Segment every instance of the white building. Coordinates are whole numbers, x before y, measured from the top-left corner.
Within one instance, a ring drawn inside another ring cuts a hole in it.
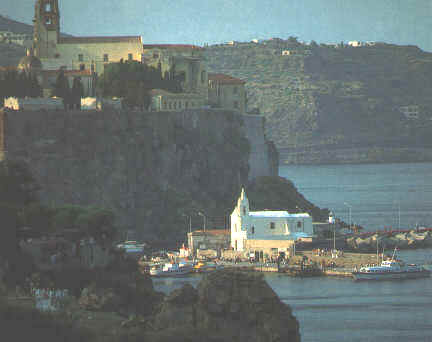
[[[231,217],[231,247],[237,251],[259,252],[271,255],[290,252],[293,246],[295,241],[312,239],[313,233],[312,217],[307,213],[299,213],[291,214],[286,211],[249,211],[249,201],[243,188],[241,194]]]

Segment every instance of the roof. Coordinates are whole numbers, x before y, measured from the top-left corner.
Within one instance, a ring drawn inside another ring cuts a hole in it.
[[[301,238],[311,238],[312,236],[304,232],[293,232],[288,235],[289,234],[277,235],[272,235],[260,236],[256,237],[252,235],[248,237],[248,240],[274,240],[272,241],[279,240],[290,240],[292,241],[297,240]]]
[[[145,49],[190,49],[202,50],[204,48],[195,45],[181,44],[144,44],[143,47]]]
[[[226,84],[245,84],[246,82],[240,79],[232,77],[232,76],[224,74],[209,73],[208,75],[208,79],[212,81],[218,81],[219,83]]]
[[[230,235],[230,231],[229,230],[221,229],[214,229],[210,230],[206,230],[206,231],[201,230],[197,230],[192,233],[204,234],[205,233],[207,235],[221,236],[222,235]]]
[[[141,41],[141,36],[91,36],[87,37],[63,37],[59,38],[59,44],[87,44],[108,43],[120,43],[135,42],[141,44],[142,40]]]
[[[253,212],[249,212],[249,215],[252,217],[273,218],[310,218],[310,215],[307,213],[297,213],[291,214],[286,211],[255,211]]]
[[[65,76],[91,76],[92,74],[93,73],[89,70],[63,70]],[[41,72],[46,75],[52,75],[54,76],[58,74],[59,72],[59,70],[42,70]]]

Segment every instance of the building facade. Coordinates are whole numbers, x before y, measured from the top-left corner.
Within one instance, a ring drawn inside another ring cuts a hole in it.
[[[199,230],[188,233],[188,245],[191,255],[197,255],[197,250],[214,250],[219,251],[223,249],[229,248],[230,244],[230,234],[228,230],[218,229],[205,230],[207,231]]]
[[[209,103],[211,107],[240,111],[238,112],[245,113],[247,109],[247,100],[245,86],[245,81],[223,74],[218,74],[208,73],[208,93]]]
[[[249,201],[243,188],[237,204],[231,215],[231,247],[237,251],[245,251],[257,253],[264,253],[270,255],[284,253],[289,253],[295,242],[304,239],[311,239],[313,232],[312,217],[307,213],[299,213],[291,214],[286,211],[249,211]]]
[[[102,73],[105,64],[111,62],[117,62],[121,59],[126,60],[134,60],[141,61],[143,50],[142,40],[140,36],[113,37],[64,37],[60,35],[60,13],[58,4],[58,0],[37,0],[35,6],[33,48],[35,57],[39,58],[42,63],[44,70],[57,70],[61,68],[68,70],[90,70],[91,72]]]

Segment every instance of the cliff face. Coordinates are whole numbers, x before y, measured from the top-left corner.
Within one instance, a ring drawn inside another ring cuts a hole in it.
[[[297,160],[281,152],[281,162],[292,163],[304,163],[336,162],[351,158],[351,162],[375,162],[380,161],[393,162],[396,154],[403,161],[410,161],[410,155],[400,152],[405,148],[424,148],[428,150],[419,160],[431,160],[432,140],[430,135],[432,106],[429,95],[432,89],[431,67],[432,55],[413,46],[399,46],[381,43],[370,46],[355,47],[308,44],[302,44],[293,39],[283,40],[274,39],[257,44],[251,43],[239,43],[233,46],[219,45],[205,48],[210,72],[226,73],[246,80],[249,109],[258,108],[267,120],[266,130],[270,139],[274,141],[279,150],[292,150],[301,154]],[[314,152],[317,148],[325,154],[336,149],[340,152],[337,158],[318,158]],[[385,154],[357,153],[356,148],[375,150],[386,149]],[[290,55],[281,55],[286,49]]]
[[[185,329],[191,334],[195,336],[205,331],[204,340],[231,341],[274,342],[279,341],[296,342],[300,341],[299,326],[298,322],[292,314],[290,307],[284,304],[265,281],[262,276],[232,271],[220,271],[206,275],[195,290],[189,283],[180,289],[174,291],[166,297],[160,307],[160,311],[155,314],[152,325],[155,329],[168,332],[180,329]]]
[[[266,145],[258,130],[254,132],[250,144],[246,136],[249,131],[242,116],[228,111],[198,110],[177,113],[111,112],[107,111],[101,112],[5,112],[2,122],[6,158],[21,159],[27,162],[41,188],[40,197],[43,202],[50,205],[73,204],[98,206],[113,209],[117,215],[119,227],[132,229],[165,237],[174,232],[182,233],[182,227],[178,227],[178,222],[186,221],[182,215],[204,210],[208,216],[225,211],[237,195],[242,184],[247,184],[249,169],[249,152],[253,150],[253,155],[261,153]],[[269,172],[270,168],[265,166],[260,169],[256,166],[270,158],[265,157],[263,161],[256,159],[252,162],[252,175]]]

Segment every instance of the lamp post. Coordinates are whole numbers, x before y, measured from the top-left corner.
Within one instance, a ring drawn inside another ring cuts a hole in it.
[[[349,226],[350,230],[352,229],[351,214],[351,212],[352,206],[346,202],[343,203],[349,208]]]
[[[193,232],[191,230],[191,225],[192,227],[191,222],[191,215],[182,214],[183,217],[187,217],[189,220],[189,233]]]
[[[205,233],[206,230],[206,217],[202,212],[198,212],[198,215],[203,217],[203,229]]]

